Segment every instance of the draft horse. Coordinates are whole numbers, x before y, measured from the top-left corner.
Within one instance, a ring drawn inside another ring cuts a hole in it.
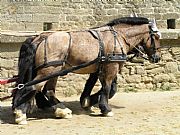
[[[15,122],[19,124],[27,124],[26,115],[29,109],[30,103],[38,91],[42,91],[43,86],[47,83],[49,79],[57,77],[57,75],[64,75],[70,72],[81,74],[87,74],[98,73],[98,77],[102,85],[102,89],[99,94],[99,98],[98,102],[101,113],[105,116],[112,116],[113,114],[108,102],[111,86],[112,82],[125,62],[126,54],[138,45],[141,44],[143,47],[145,52],[148,56],[151,62],[158,62],[160,59],[160,48],[159,35],[155,33],[152,29],[152,24],[149,24],[149,20],[147,18],[139,17],[126,17],[113,20],[105,25],[95,28],[87,30],[63,32],[58,32],[50,33],[46,36],[40,35],[39,37],[33,38],[30,45],[22,47],[20,51],[19,64],[18,63],[19,73],[18,71],[19,79],[17,82],[17,90],[14,92],[13,97],[12,108],[14,109],[15,117]],[[71,110],[67,108],[61,103],[53,106],[55,111],[56,117],[68,118],[72,116]]]

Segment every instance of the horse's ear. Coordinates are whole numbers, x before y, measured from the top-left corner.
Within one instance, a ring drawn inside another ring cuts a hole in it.
[[[150,25],[153,31],[157,33],[161,39],[161,34],[158,28],[157,27],[156,21],[157,20],[153,19],[150,21]]]
[[[136,14],[133,10],[133,13],[130,14],[130,17],[138,17],[137,12]]]

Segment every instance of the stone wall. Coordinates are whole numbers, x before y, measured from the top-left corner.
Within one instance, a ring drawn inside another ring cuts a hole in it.
[[[46,23],[50,23],[53,29],[67,30],[72,29],[79,29],[101,25],[113,19],[118,17],[129,16],[132,11],[136,12],[140,16],[151,18],[156,18],[157,22],[159,28],[167,28],[167,19],[175,19],[176,24],[176,28],[180,28],[180,0],[1,0],[0,5],[1,3],[1,26],[2,30],[30,31],[42,31],[46,24]]]
[[[97,26],[104,24],[112,19],[119,17],[127,16],[134,11],[139,15],[150,18],[156,18],[159,28],[161,28],[162,36],[161,45],[163,46],[162,51],[162,59],[160,63],[156,64],[151,64],[147,61],[140,59],[135,59],[133,63],[127,62],[123,68],[121,75],[118,75],[118,89],[121,91],[165,90],[170,90],[179,87],[180,83],[180,31],[177,29],[180,29],[180,0],[0,0],[1,20],[1,29],[3,32],[8,30],[13,31],[40,31],[44,30],[45,25],[48,24],[52,25],[52,29],[66,30],[81,29]],[[12,77],[13,75],[17,75],[17,67],[18,55],[21,44],[25,39],[27,37],[6,36],[1,34],[0,45],[0,78],[5,77]],[[80,94],[89,75],[79,75],[70,73],[69,75],[59,78],[57,86],[58,91],[65,96],[69,96],[75,93]],[[176,29],[165,30],[167,27],[167,19],[175,19],[176,23]],[[7,91],[8,85],[4,86],[0,84],[0,91]],[[98,82],[95,89],[99,89],[100,86]]]

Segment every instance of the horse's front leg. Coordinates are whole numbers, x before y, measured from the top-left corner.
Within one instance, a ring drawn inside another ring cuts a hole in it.
[[[101,113],[105,116],[113,116],[112,110],[111,109],[109,105],[108,104],[109,94],[111,86],[109,83],[105,82],[104,81],[102,91],[99,97],[100,97],[99,100],[99,107],[101,111]]]
[[[108,104],[108,100],[110,97],[111,85],[114,79],[115,79],[119,69],[119,65],[116,63],[110,63],[103,67],[102,72],[100,76],[100,80],[102,85],[102,92],[100,94],[99,103],[99,107],[101,111],[101,113],[105,116],[107,116],[112,117],[113,115],[112,111],[109,105]],[[111,97],[113,95],[112,93]]]

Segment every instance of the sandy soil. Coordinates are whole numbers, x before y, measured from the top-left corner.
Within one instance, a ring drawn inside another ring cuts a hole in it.
[[[50,110],[43,111],[36,108],[32,114],[28,115],[28,125],[18,125],[14,124],[13,117],[11,110],[11,105],[10,101],[3,102],[1,103],[0,118],[1,123],[0,126],[0,135],[180,135],[180,91],[169,91],[167,92],[155,92],[133,93],[120,93],[116,94],[114,98],[110,100],[110,104],[112,108],[114,113],[114,117],[103,117],[98,114],[100,114],[98,109],[94,108],[95,114],[85,114],[83,110],[80,108],[79,101],[79,96],[77,96],[66,98],[61,98],[64,102],[73,112],[73,119],[55,119],[53,112]]]

